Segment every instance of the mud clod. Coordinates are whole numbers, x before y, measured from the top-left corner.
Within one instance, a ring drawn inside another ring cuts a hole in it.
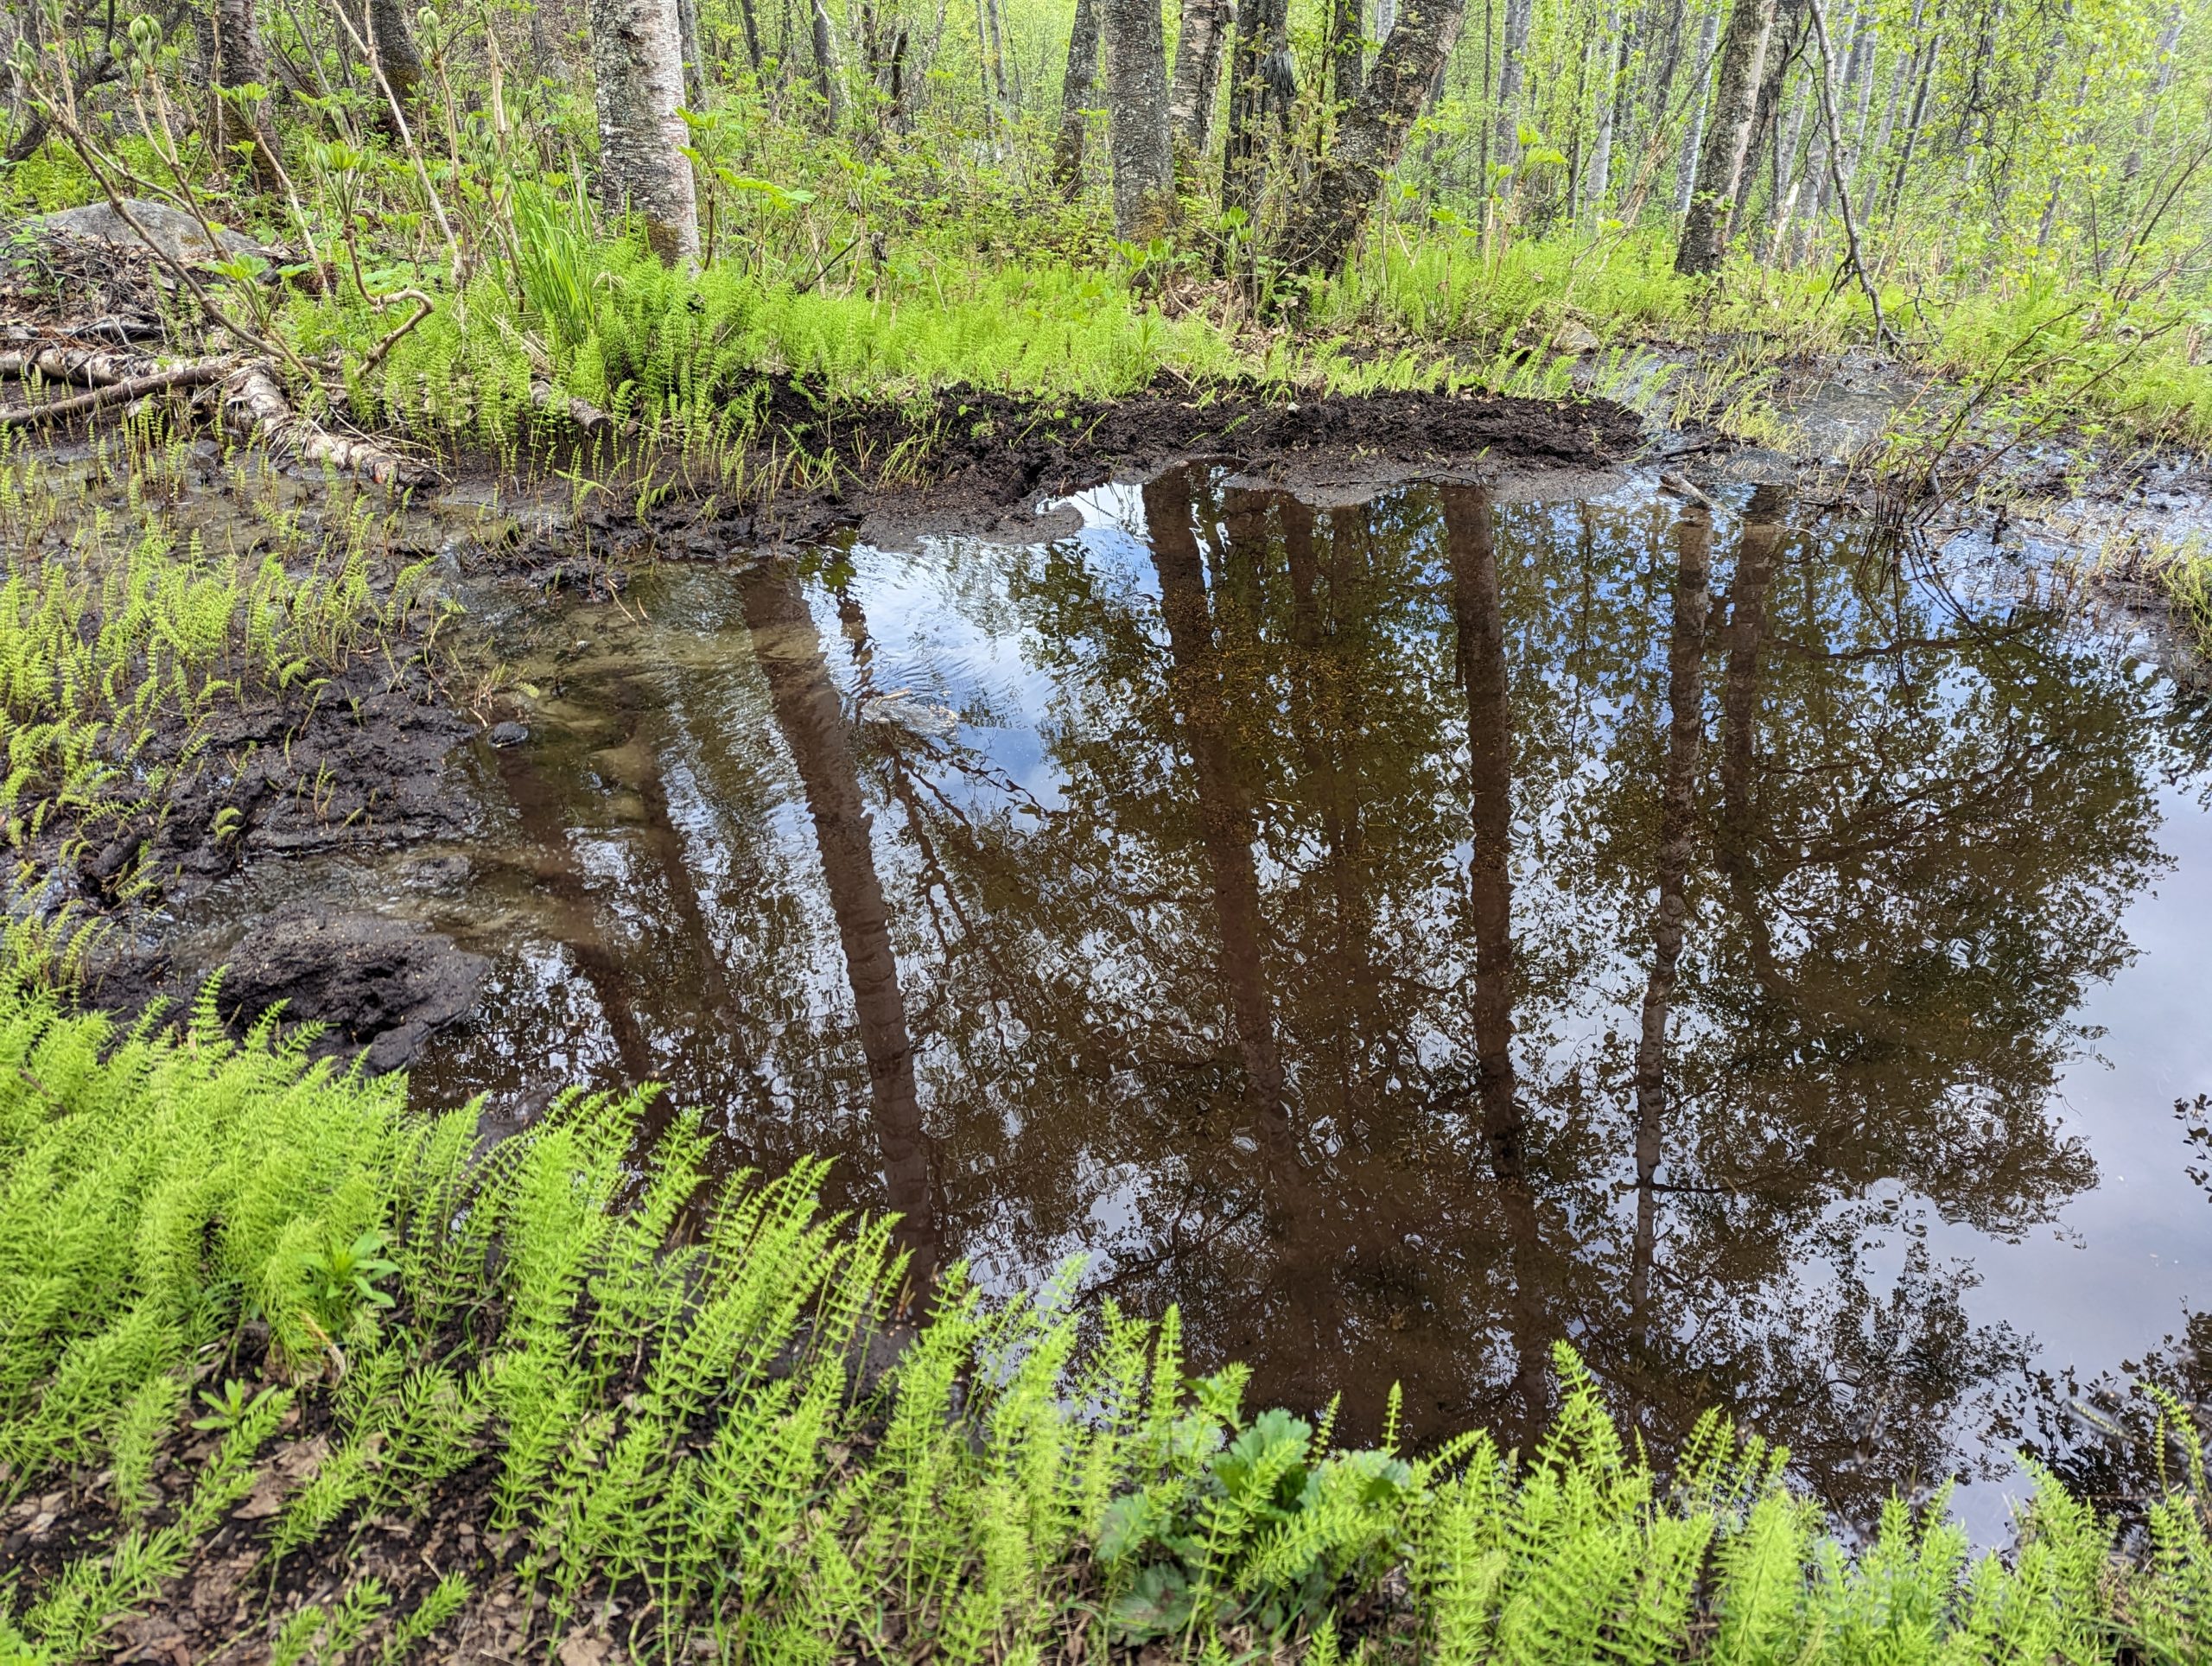
[[[379,1072],[401,1068],[410,1061],[435,1031],[463,1015],[490,964],[417,924],[368,914],[331,915],[317,908],[295,905],[274,913],[234,951],[222,991],[222,1009],[241,1027],[281,1001],[287,1021],[316,1021],[328,1027],[315,1051],[334,1054],[360,1051],[365,1069]]]

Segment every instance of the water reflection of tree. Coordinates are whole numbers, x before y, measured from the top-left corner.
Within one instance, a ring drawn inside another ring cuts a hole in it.
[[[1963,1320],[1970,1271],[1911,1258],[1878,1288],[1851,1249],[1884,1181],[1927,1193],[1945,1214],[1994,1228],[2043,1216],[2090,1174],[2043,1099],[2070,1042],[2066,1014],[2119,953],[2118,907],[2149,860],[2147,805],[2126,741],[2123,689],[2045,636],[1866,652],[1936,635],[1866,602],[1800,542],[1788,561],[1777,503],[1756,506],[1720,638],[1718,757],[1703,756],[1702,565],[1685,552],[1653,595],[1651,524],[1505,511],[1518,937],[1536,940],[1512,972],[1520,1092],[1501,1101],[1480,918],[1511,877],[1487,862],[1485,747],[1508,728],[1454,716],[1453,684],[1483,696],[1462,639],[1482,637],[1426,503],[1321,514],[1231,493],[1192,509],[1214,555],[1211,600],[1224,757],[1158,696],[1185,664],[1177,619],[1199,618],[1195,537],[1160,569],[1168,646],[1126,572],[1067,548],[1025,575],[1027,616],[1054,671],[1052,747],[1065,809],[1033,839],[1031,867],[1054,867],[1052,846],[1116,853],[1090,883],[1142,875],[1147,929],[1096,930],[1097,955],[1154,974],[1153,1033],[1230,1043],[1212,1055],[1212,1103],[1249,1093],[1238,1033],[1258,1032],[1205,970],[1223,950],[1220,909],[1192,907],[1230,789],[1250,804],[1261,928],[1290,1113],[1316,1162],[1338,1379],[1402,1375],[1431,1409],[1495,1408],[1522,1375],[1529,1337],[1567,1334],[1651,1406],[1662,1434],[1711,1397],[1729,1398],[1805,1448],[1839,1497],[1872,1497],[1901,1477],[1943,1470],[1946,1418],[2018,1353],[2016,1339]],[[1182,1299],[1197,1329],[1256,1359],[1267,1389],[1292,1394],[1331,1370],[1295,1357],[1316,1293],[1283,1293],[1264,1237],[1229,1232],[1180,1256],[1143,1256],[1149,1300]],[[1501,1102],[1537,1114],[1529,1208],[1517,1225],[1493,1173],[1474,1183]],[[1679,971],[1652,959],[1653,891],[1680,921]],[[1631,1349],[1611,1306],[1642,1287],[1654,1321]],[[1622,1001],[1656,1020],[1639,1047],[1618,1037]],[[1619,1222],[1619,1281],[1607,1283],[1605,1220]],[[1094,1160],[1120,1130],[1080,1119]]]
[[[887,907],[876,862],[870,820],[838,690],[831,679],[798,574],[781,563],[761,563],[741,581],[745,616],[776,720],[798,775],[840,942],[868,1072],[873,1117],[887,1199],[902,1217],[898,1233],[917,1287],[926,1288],[939,1262],[940,1243],[927,1140],[916,1089],[914,1056]]]
[[[958,1253],[1023,1279],[1066,1250],[1103,1249],[1093,1279],[1147,1307],[1179,1300],[1202,1348],[1254,1363],[1256,1396],[1313,1402],[1344,1388],[1347,1428],[1371,1427],[1395,1377],[1417,1430],[1489,1418],[1522,1438],[1542,1421],[1547,1345],[1573,1339],[1664,1442],[1708,1402],[1725,1400],[1798,1448],[1808,1470],[1847,1507],[1958,1462],[1948,1432],[2019,1352],[2019,1339],[1966,1322],[1970,1271],[1914,1253],[1878,1277],[1859,1246],[1866,1230],[1909,1235],[1917,1203],[1993,1230],[2040,1218],[2091,1174],[2045,1110],[2079,995],[2124,953],[2115,921],[2152,857],[2130,685],[2047,631],[1964,633],[1913,596],[1871,598],[1821,541],[1790,533],[1770,493],[1713,531],[1664,506],[1498,506],[1471,487],[1329,510],[1198,474],[1148,487],[1149,541],[1106,532],[1015,554],[1002,588],[976,555],[932,569],[950,605],[1020,640],[1042,695],[1039,758],[1008,764],[974,734],[944,741],[855,723],[836,679],[873,677],[864,584],[836,586],[849,652],[824,652],[799,575],[777,568],[742,582],[751,708],[734,717],[703,673],[670,668],[664,821],[705,868],[696,926],[728,963],[730,1021],[774,1086],[774,1116],[734,1094],[751,1149],[825,1135],[837,1058],[865,1058],[887,1192]],[[802,862],[789,826],[741,809],[778,791],[728,737],[771,716],[809,810]],[[804,925],[826,891],[844,987],[808,987],[825,946]],[[935,1179],[917,1186],[926,1116]]]

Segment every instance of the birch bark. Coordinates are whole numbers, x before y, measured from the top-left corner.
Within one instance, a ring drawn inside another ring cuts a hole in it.
[[[1167,83],[1160,0],[1102,0],[1106,38],[1106,70],[1116,236],[1129,241],[1145,241],[1162,233],[1173,220],[1175,207],[1172,149],[1167,118]]]
[[[1678,245],[1676,270],[1685,275],[1709,274],[1720,266],[1751,137],[1756,100],[1775,17],[1775,0],[1737,0],[1731,11],[1712,100],[1712,116],[1700,151],[1695,184]]]
[[[591,53],[601,143],[600,183],[602,200],[611,212],[635,213],[642,220],[650,247],[667,264],[696,259],[700,247],[692,169],[682,149],[688,138],[677,110],[683,95],[676,0],[589,0]]]
[[[1229,22],[1230,0],[1184,0],[1168,106],[1172,149],[1177,169],[1186,175],[1194,171],[1206,149],[1216,99],[1223,41]]]

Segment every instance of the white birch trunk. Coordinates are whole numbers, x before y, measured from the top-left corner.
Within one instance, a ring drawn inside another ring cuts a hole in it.
[[[1103,0],[1113,195],[1116,234],[1128,241],[1145,241],[1163,232],[1173,219],[1175,206],[1164,35],[1160,0]]]
[[[642,220],[651,248],[665,264],[696,260],[700,248],[692,169],[682,149],[688,138],[677,111],[684,96],[677,0],[590,0],[588,15],[601,144],[600,166],[601,198],[611,213],[634,213]]]
[[[1585,180],[1585,200],[1594,214],[1601,214],[1609,189],[1618,86],[1628,67],[1622,60],[1623,44],[1620,17],[1617,9],[1610,9],[1605,16],[1599,50],[1606,73],[1600,78],[1597,99],[1597,126]]]
[[[1720,17],[1718,5],[1704,19],[1695,71],[1695,100],[1678,162],[1675,214],[1678,219],[1688,213],[1693,194],[1697,162],[1702,148],[1706,120],[1710,105],[1712,63],[1717,46]]]

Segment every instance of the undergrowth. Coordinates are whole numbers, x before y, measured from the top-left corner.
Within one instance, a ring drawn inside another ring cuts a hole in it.
[[[372,555],[375,523],[360,511],[312,531],[276,502],[263,504],[253,534],[270,546],[209,548],[200,531],[182,530],[162,499],[182,479],[181,462],[139,429],[110,434],[86,464],[61,465],[21,444],[0,448],[0,531],[12,552],[0,588],[0,736],[7,758],[0,788],[0,829],[19,850],[61,817],[79,839],[159,803],[167,783],[198,760],[207,719],[220,707],[294,692],[311,702],[331,673],[399,633],[423,599],[423,567],[405,569],[387,583]],[[242,474],[228,483],[243,494],[252,488]]]
[[[123,1616],[170,1603],[209,1559],[245,1550],[256,1563],[243,1631],[283,1660],[451,1658],[498,1615],[530,1615],[528,1645],[552,1652],[571,1637],[651,1661],[1249,1659],[1562,1662],[2191,1662],[2212,1649],[2212,1567],[2197,1433],[2181,1417],[2162,1432],[2188,1453],[2139,1545],[2044,1476],[2007,1555],[1974,1557],[1942,1501],[1891,1504],[1872,1542],[1847,1550],[1789,1482],[1786,1454],[1710,1415],[1665,1477],[1615,1427],[1573,1353],[1558,1353],[1564,1410],[1538,1450],[1516,1455],[1475,1431],[1427,1452],[1341,1449],[1330,1422],[1243,1408],[1243,1370],[1187,1377],[1173,1311],[1155,1323],[1071,1300],[1071,1275],[1031,1299],[988,1300],[956,1270],[909,1329],[904,1266],[885,1220],[823,1216],[818,1167],[715,1181],[702,1122],[683,1116],[640,1156],[642,1096],[566,1098],[530,1131],[482,1147],[473,1110],[411,1116],[402,1080],[340,1075],[265,1024],[241,1044],[225,1039],[211,991],[175,1035],[78,1015],[16,977],[0,1001],[0,1508],[60,1488],[85,1530],[67,1556],[26,1559],[0,1587],[0,1661],[84,1658]],[[435,1510],[467,1517],[442,1555],[371,1565],[371,1526]]]

